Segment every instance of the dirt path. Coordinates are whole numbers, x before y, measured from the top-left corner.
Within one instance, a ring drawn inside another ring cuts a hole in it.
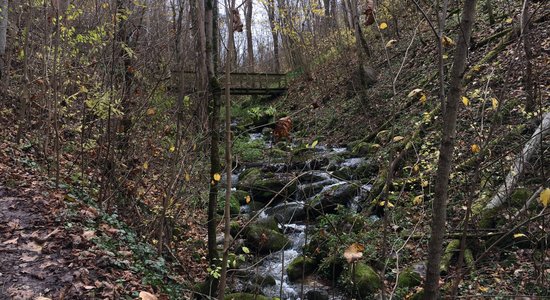
[[[53,217],[56,206],[44,196],[33,191],[27,190],[23,193],[18,193],[0,186],[0,254],[1,258],[0,269],[0,299],[33,299],[40,296],[51,297],[56,299],[71,298],[76,296],[73,282],[79,271],[71,262],[72,258],[70,247],[71,243],[65,238],[67,235],[61,224]]]

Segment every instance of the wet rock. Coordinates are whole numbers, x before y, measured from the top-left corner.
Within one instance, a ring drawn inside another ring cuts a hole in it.
[[[241,180],[237,188],[241,190],[248,190],[254,199],[256,201],[263,202],[267,202],[274,198],[275,203],[288,198],[297,191],[297,183],[293,174],[287,173],[261,173],[260,169],[255,169],[245,174],[245,175]]]
[[[271,207],[265,210],[265,213],[269,215],[274,217],[279,223],[286,224],[290,223],[292,221],[303,220],[306,216],[306,212],[303,203],[299,202],[292,202],[288,203],[283,203],[276,205],[278,206]]]
[[[306,293],[305,298],[307,300],[328,300],[329,298],[329,296],[327,292],[322,290],[311,290]]]
[[[378,291],[381,287],[381,281],[378,275],[373,268],[363,262],[355,263],[354,269],[353,267],[348,274],[348,279],[355,283],[355,289],[359,294],[359,298],[364,299],[368,299],[372,298],[372,295]]]
[[[233,294],[228,294],[224,296],[224,299],[227,300],[269,300],[271,299],[267,297],[262,295],[251,293],[231,293]]]
[[[315,271],[316,265],[315,261],[311,257],[298,256],[291,262],[287,268],[287,273],[289,281],[293,282],[311,274]]]
[[[252,283],[261,286],[259,287],[273,286],[277,283],[276,282],[273,276],[267,275],[265,276],[257,274],[253,276],[251,280]]]
[[[343,182],[339,182],[339,183],[327,186],[318,194],[309,200],[309,205],[314,208],[315,211],[319,212],[328,213],[333,212],[337,205],[344,205],[348,204],[351,199],[358,194],[359,190],[358,186],[352,183]]]
[[[282,249],[287,249],[292,246],[290,240],[284,235],[277,231],[257,225],[251,225],[247,231],[245,237],[245,244],[249,247],[256,250],[262,254],[265,254],[278,251]]]

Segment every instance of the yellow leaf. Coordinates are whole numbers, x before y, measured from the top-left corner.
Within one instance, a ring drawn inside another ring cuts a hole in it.
[[[190,180],[190,176],[186,171],[185,176],[185,181],[189,182]]]
[[[318,143],[318,140],[316,140],[311,144],[311,148],[315,148]]]
[[[150,167],[149,166],[148,162],[144,162],[143,167],[144,170],[146,170]]]
[[[414,173],[418,173],[420,169],[419,165],[417,164],[416,163],[413,167],[413,171]]]
[[[388,48],[392,48],[397,42],[397,40],[393,39],[391,40],[390,40],[386,43],[385,47]]]
[[[414,205],[420,205],[423,201],[423,199],[424,195],[419,195],[415,197],[414,197],[412,202],[413,202]]]
[[[105,9],[109,8],[109,3],[106,2],[101,5],[103,9]]]
[[[154,108],[148,108],[146,112],[147,116],[151,116],[155,114],[156,114],[156,109]]]
[[[498,108],[499,102],[496,98],[491,98],[492,104],[493,109],[496,110]]]
[[[508,24],[509,24],[513,22],[513,19],[512,18],[508,18],[504,21]]]
[[[349,263],[351,263],[358,260],[362,258],[363,254],[362,252],[366,249],[365,248],[364,246],[358,243],[352,243],[344,252],[344,256],[348,262]]]
[[[489,288],[487,287],[481,287],[480,285],[479,289],[481,292],[485,292],[484,293],[489,291]]]
[[[171,145],[169,149],[170,152],[174,152],[175,150],[175,146],[173,145]]]
[[[427,187],[429,184],[429,182],[425,180],[421,182],[421,186],[423,187]]]
[[[420,102],[423,104],[425,104],[427,100],[427,97],[425,93],[422,93],[421,97],[420,98]]]
[[[522,233],[516,233],[518,234],[514,234],[513,237],[515,238],[526,237],[526,235]]]
[[[456,44],[451,38],[447,36],[443,36],[442,41],[443,46],[448,47],[455,46]]]
[[[139,298],[143,300],[157,300],[158,298],[154,295],[148,292],[142,291],[139,294]]]
[[[480,152],[480,149],[479,145],[475,144],[471,145],[471,151],[476,154]]]
[[[445,60],[448,59],[448,55],[447,54],[443,54],[442,58]]]
[[[540,198],[539,200],[542,205],[546,208],[550,202],[550,188],[545,188],[540,194]]]
[[[474,65],[476,66],[472,67],[472,70],[475,72],[479,72],[481,69],[482,68],[478,65]]]
[[[247,203],[248,205],[251,201],[251,198],[248,194],[245,198],[246,205]]]
[[[384,22],[380,24],[379,27],[382,31],[383,30],[387,28],[388,27],[387,23]]]
[[[213,176],[213,180],[216,181],[216,182],[221,180],[221,175],[219,173],[215,173]]]
[[[398,142],[404,139],[404,137],[402,136],[396,136],[393,138],[393,142]]]
[[[465,106],[469,106],[470,102],[470,101],[467,97],[463,96],[462,99],[462,101]]]
[[[392,203],[388,201],[388,203],[387,207],[389,208],[393,208],[394,207],[394,203],[393,205]],[[386,201],[380,201],[379,204],[379,206],[384,206],[386,205]]]

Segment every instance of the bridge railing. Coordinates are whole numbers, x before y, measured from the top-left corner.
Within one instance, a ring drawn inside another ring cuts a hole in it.
[[[230,84],[230,90],[232,94],[237,95],[268,94],[279,94],[285,91],[287,86],[287,79],[286,74],[272,73],[254,73],[250,72],[246,73],[237,72],[231,73]],[[195,72],[186,72],[183,73],[187,82],[194,82],[196,78]],[[223,72],[220,76],[219,81],[223,90],[225,87],[225,76]]]

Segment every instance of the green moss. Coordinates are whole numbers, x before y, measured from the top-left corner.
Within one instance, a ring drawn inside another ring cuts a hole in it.
[[[288,278],[291,282],[302,278],[302,276],[307,276],[314,272],[316,266],[315,262],[312,258],[303,256],[298,256],[291,262],[287,268],[287,272]]]
[[[227,300],[269,300],[272,298],[265,297],[267,296],[253,294],[245,293],[231,293],[233,294],[228,294],[224,296],[224,299]]]
[[[292,244],[286,236],[276,231],[257,225],[251,225],[247,231],[246,235],[245,244],[251,248],[255,249],[259,252],[264,254],[278,251],[282,249],[286,249],[290,248]]]
[[[232,216],[237,215],[240,213],[240,206],[239,202],[233,193],[232,192],[230,199],[230,213]],[[217,203],[217,212],[218,214],[222,214],[224,213],[225,203],[225,192],[220,192]]]
[[[419,286],[421,282],[421,276],[417,273],[411,268],[407,268],[400,273],[398,279],[397,286],[401,288],[409,288]]]
[[[354,291],[358,294],[359,298],[364,299],[368,299],[372,298],[373,294],[377,292],[381,287],[382,283],[378,275],[373,268],[366,264],[361,262],[359,262],[352,267],[350,271],[349,277],[354,284]]]
[[[516,188],[516,189],[512,194],[510,199],[511,199],[510,203],[512,207],[514,207],[520,209],[522,208],[533,193],[532,191],[526,188]]]
[[[440,265],[440,269],[441,273],[446,274],[450,265],[452,259],[455,254],[459,252],[460,246],[460,240],[456,239],[457,240],[452,240],[447,246],[441,259]]]

